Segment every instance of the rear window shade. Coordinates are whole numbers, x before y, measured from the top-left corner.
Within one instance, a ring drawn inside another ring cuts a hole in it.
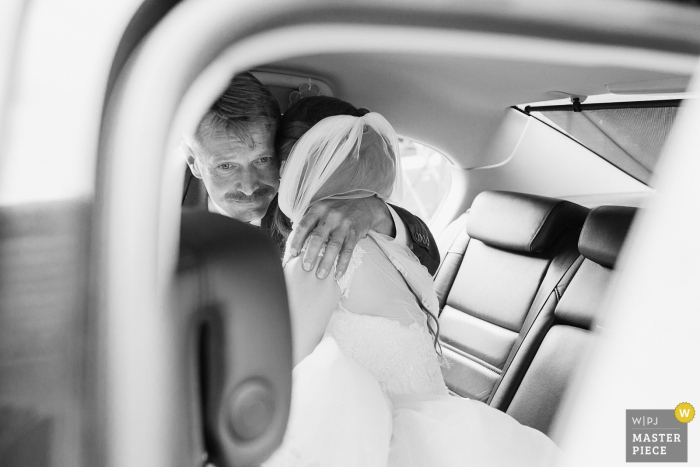
[[[562,131],[615,166],[637,179],[648,184],[667,138],[675,121],[678,109],[678,101],[663,101],[668,104],[656,104],[651,102],[639,103],[615,103],[619,105],[625,104],[652,105],[648,107],[614,108],[598,108],[606,104],[582,105],[580,111],[561,109],[569,106],[559,106],[530,108],[530,114]]]

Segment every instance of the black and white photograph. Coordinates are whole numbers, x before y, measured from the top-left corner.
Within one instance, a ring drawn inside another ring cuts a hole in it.
[[[0,0],[0,467],[567,467],[700,464],[700,430],[694,422],[700,390],[700,0]]]

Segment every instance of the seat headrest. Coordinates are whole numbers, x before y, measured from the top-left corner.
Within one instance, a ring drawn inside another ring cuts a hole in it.
[[[608,268],[613,268],[638,208],[619,206],[601,206],[594,209],[589,213],[582,230],[578,245],[580,253],[586,258]]]
[[[484,191],[477,196],[468,212],[467,221],[467,232],[471,238],[477,239],[489,245],[500,248],[529,253],[541,253],[549,248],[562,231],[572,227],[581,226],[584,222],[588,213],[588,209],[568,201],[529,194],[501,191]]]

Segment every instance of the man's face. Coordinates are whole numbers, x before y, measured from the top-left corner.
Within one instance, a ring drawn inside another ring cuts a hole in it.
[[[190,148],[192,153],[186,157],[194,176],[202,179],[209,195],[215,203],[232,217],[242,221],[248,222],[260,219],[264,216],[270,203],[278,191],[279,185],[279,165],[275,155],[273,132],[267,130],[263,124],[252,126],[252,141],[244,141],[229,132],[209,132],[201,143],[194,143]]]

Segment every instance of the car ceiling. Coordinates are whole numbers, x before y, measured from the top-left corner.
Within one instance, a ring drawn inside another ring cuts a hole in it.
[[[656,66],[641,70],[638,65],[630,66],[605,64],[591,66],[584,63],[555,63],[539,60],[507,59],[484,56],[458,57],[416,53],[346,52],[299,57],[267,64],[259,69],[305,75],[322,80],[330,86],[335,96],[359,106],[382,113],[394,126],[398,133],[437,149],[463,168],[479,167],[489,162],[485,151],[509,108],[514,105],[562,98],[551,91],[587,96],[609,93],[606,85],[630,83],[678,78],[687,79],[691,73],[667,72]]]

